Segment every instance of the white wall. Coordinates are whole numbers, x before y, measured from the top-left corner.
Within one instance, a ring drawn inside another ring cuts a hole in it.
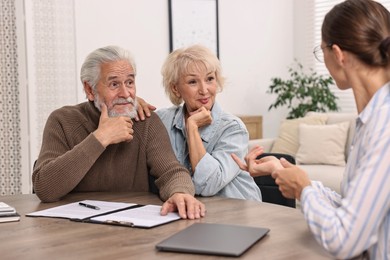
[[[23,165],[22,170],[23,192],[28,193],[31,189],[31,178],[32,166],[39,153],[43,127],[50,112],[63,105],[81,102],[86,100],[79,77],[81,65],[86,55],[97,48],[108,45],[118,45],[133,51],[137,64],[137,94],[159,108],[171,105],[162,88],[160,70],[162,64],[169,52],[168,0],[58,0],[54,1],[16,0],[18,4],[18,17],[20,24],[24,24],[25,33],[19,32],[18,40],[25,41],[26,46],[20,45],[21,70],[19,75],[21,79],[22,143]],[[263,115],[263,137],[276,137],[280,123],[287,113],[285,108],[268,112],[269,105],[274,101],[274,97],[266,93],[272,77],[288,77],[287,68],[293,63],[294,53],[299,53],[300,44],[294,44],[297,29],[294,25],[294,8],[297,2],[304,3],[306,0],[219,0],[219,52],[222,65],[227,81],[224,91],[217,98],[226,111],[239,115]],[[57,74],[52,77],[53,69]],[[73,58],[76,57],[76,65]]]
[[[75,2],[76,36],[77,60],[78,72],[84,59],[94,49],[108,45],[118,45],[131,51],[135,58],[137,66],[137,94],[158,107],[169,105],[169,100],[165,98],[161,83],[160,68],[166,56],[169,52],[168,4],[167,0],[113,0],[109,1],[101,0],[84,0]],[[79,81],[80,89],[79,101],[85,100],[85,96],[83,92],[81,83]]]
[[[225,91],[219,95],[219,100],[226,111],[236,114],[263,115],[263,137],[273,137],[277,135],[281,119],[286,117],[282,110],[268,112],[268,108],[273,100],[272,96],[266,93],[272,77],[287,75],[287,67],[293,60],[293,1],[281,0],[266,1],[250,0],[220,0],[220,57],[224,71],[228,79]]]
[[[277,76],[283,77],[287,75],[287,66],[292,65],[294,48],[293,39],[293,1],[283,0],[219,0],[219,48],[220,58],[227,81],[224,91],[217,98],[225,110],[234,114],[247,115],[263,115],[263,136],[268,137],[276,136],[280,122],[286,115],[284,109],[268,112],[267,110],[274,98],[266,93],[271,78]],[[111,44],[124,47],[132,51],[137,63],[137,94],[158,107],[171,106],[170,102],[163,92],[161,81],[160,68],[169,51],[168,0],[113,0],[109,1],[101,0],[83,0],[75,2],[77,71],[79,71],[85,56],[94,49]],[[79,101],[85,101],[85,96],[79,82]]]

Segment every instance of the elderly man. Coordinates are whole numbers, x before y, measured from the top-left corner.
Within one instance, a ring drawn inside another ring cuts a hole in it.
[[[177,160],[171,146],[169,137],[164,126],[157,115],[153,113],[143,121],[134,120],[137,116],[136,88],[135,83],[136,69],[134,61],[129,52],[116,46],[110,46],[94,50],[86,59],[81,69],[81,78],[88,101],[74,106],[66,106],[56,110],[49,116],[44,130],[41,150],[32,175],[34,189],[38,197],[45,202],[55,201],[60,199],[70,192],[103,191],[149,191],[149,175],[153,176],[160,193],[160,197],[164,202],[161,213],[164,215],[172,211],[178,211],[181,217],[192,219],[203,217],[205,213],[205,206],[194,197],[194,188],[189,172]]]

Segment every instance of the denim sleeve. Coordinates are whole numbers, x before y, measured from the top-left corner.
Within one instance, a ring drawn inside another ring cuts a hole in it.
[[[226,186],[242,172],[231,157],[232,152],[242,158],[243,158],[247,151],[249,137],[248,136],[248,131],[235,121],[231,121],[228,126],[224,126],[222,129],[218,129],[219,133],[216,134],[216,138],[211,139],[207,145],[206,153],[196,167],[193,176],[193,181],[195,185],[196,194],[204,196],[213,196]],[[244,184],[242,189],[245,189]]]

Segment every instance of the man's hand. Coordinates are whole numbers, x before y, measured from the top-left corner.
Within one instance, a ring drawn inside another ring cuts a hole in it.
[[[134,131],[132,127],[133,123],[130,117],[109,117],[108,115],[107,106],[103,103],[101,109],[101,114],[97,130],[93,133],[103,146],[106,147],[111,144],[114,144],[126,141],[130,142],[133,138],[133,133]]]
[[[246,163],[242,162],[238,156],[234,154],[231,155],[233,159],[242,170],[249,172],[252,177],[262,176],[271,174],[278,169],[283,168],[280,162],[276,157],[272,156],[267,156],[260,159],[255,159],[264,152],[263,148],[259,146],[256,146],[250,150],[248,154],[244,158]]]
[[[156,110],[156,107],[148,103],[143,99],[139,97],[138,97],[136,98],[138,103],[137,114],[136,118],[134,118],[135,121],[139,121],[139,120],[143,121],[145,120],[145,116],[150,118],[151,112]]]
[[[272,176],[275,180],[275,184],[279,185],[279,189],[284,197],[289,198],[295,198],[300,200],[302,190],[307,186],[312,185],[308,177],[307,173],[300,168],[290,163],[285,159],[281,157],[280,161],[283,167],[283,168],[279,169],[272,173]]]
[[[205,216],[206,210],[204,204],[199,201],[191,195],[182,193],[174,193],[163,205],[161,211],[161,215],[165,215],[169,212],[174,212],[178,211],[181,218],[186,219],[198,219]]]

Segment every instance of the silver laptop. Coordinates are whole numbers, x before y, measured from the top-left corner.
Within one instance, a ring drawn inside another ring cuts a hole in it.
[[[156,245],[157,250],[167,251],[202,254],[233,256],[240,256],[270,231],[268,228],[252,227],[222,224],[200,223],[196,223],[179,232],[162,241]]]

